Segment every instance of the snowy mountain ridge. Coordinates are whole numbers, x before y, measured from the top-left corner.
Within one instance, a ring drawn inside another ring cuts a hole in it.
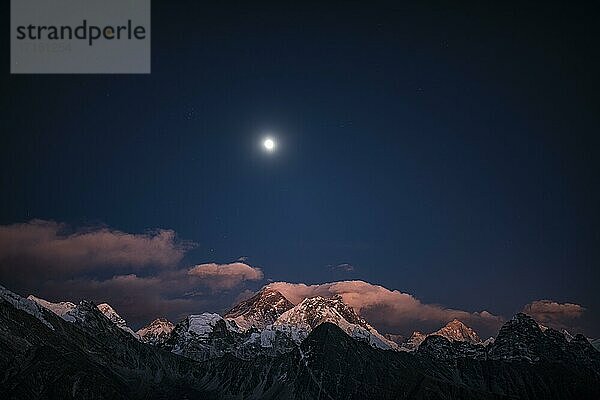
[[[63,302],[53,303],[30,294],[26,299],[52,312],[68,322],[75,322],[81,319],[81,314],[78,306],[71,302]],[[101,313],[118,327],[128,333],[137,338],[139,337],[132,329],[128,327],[125,320],[107,303],[103,303],[96,306]]]
[[[30,299],[26,299],[7,289],[0,285],[0,299],[1,299],[7,302],[17,309],[24,311],[29,314],[33,316],[39,320],[45,325],[52,330],[56,328],[45,319],[43,312],[44,308],[34,301]]]
[[[298,343],[305,339],[315,327],[325,322],[331,322],[338,326],[351,337],[368,342],[371,346],[383,349],[397,349],[397,344],[387,339],[374,328],[356,314],[353,309],[344,302],[340,295],[328,298],[318,296],[304,299],[297,305],[282,314],[273,324],[272,328],[289,334],[294,341]]]

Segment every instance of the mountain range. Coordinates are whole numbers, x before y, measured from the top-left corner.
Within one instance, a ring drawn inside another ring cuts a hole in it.
[[[210,313],[190,315],[175,325],[165,319],[158,319],[136,332],[106,303],[97,306],[87,300],[80,303],[52,303],[33,296],[26,299],[0,286],[0,394],[0,398],[17,399],[307,399],[597,399],[600,392],[600,354],[583,335],[568,335],[550,328],[543,329],[528,315],[518,314],[504,324],[495,339],[483,342],[473,330],[456,319],[432,334],[413,334],[410,339],[380,334],[340,298],[311,297],[294,305],[279,292],[266,287],[222,316]]]

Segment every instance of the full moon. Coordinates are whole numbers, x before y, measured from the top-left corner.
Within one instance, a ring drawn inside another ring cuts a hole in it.
[[[271,152],[275,149],[275,144],[274,140],[270,138],[266,138],[263,143],[264,148],[268,151]]]

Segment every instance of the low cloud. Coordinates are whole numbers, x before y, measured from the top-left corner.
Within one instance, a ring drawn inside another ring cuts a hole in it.
[[[217,264],[215,263],[201,264],[191,268],[188,272],[188,274],[202,279],[204,284],[214,290],[219,290],[230,289],[241,284],[243,281],[254,281],[262,279],[264,275],[260,268],[250,266],[241,262],[237,262],[229,264]]]
[[[186,242],[178,242],[174,231],[161,229],[141,234],[132,234],[104,227],[73,229],[66,224],[42,220],[32,220],[31,222],[0,226],[0,270],[12,269],[16,266],[29,272],[49,273],[53,275],[84,271],[107,266],[125,266],[131,268],[153,267],[168,268],[176,266],[193,244]]]
[[[98,303],[105,302],[111,304],[133,327],[139,327],[158,317],[167,317],[176,322],[187,315],[205,312],[223,312],[230,307],[234,298],[241,300],[253,293],[247,289],[241,293],[232,289],[247,280],[262,279],[262,270],[246,265],[240,266],[236,263],[222,265],[216,264],[205,264],[187,269],[161,270],[150,276],[139,276],[133,273],[113,276],[107,279],[81,277],[74,279],[39,282],[37,290],[21,293],[25,295],[34,294],[52,301],[78,301],[85,299]],[[215,273],[213,265],[219,268]]]
[[[268,285],[279,291],[295,305],[306,297],[341,295],[345,302],[354,308],[356,312],[384,332],[400,333],[405,335],[409,334],[414,330],[433,331],[455,318],[460,320],[486,335],[495,333],[504,320],[502,317],[494,315],[486,311],[472,312],[453,309],[434,304],[426,304],[409,294],[361,281],[344,281],[315,285],[295,284],[283,282],[276,282]]]
[[[568,330],[573,328],[573,323],[583,315],[586,309],[580,305],[572,303],[560,303],[550,300],[537,300],[528,304],[523,308],[523,312],[533,317],[538,322],[544,325],[557,329],[566,329]]]
[[[181,262],[187,251],[194,247],[193,243],[178,240],[175,231],[162,229],[143,233],[126,233],[106,226],[78,228],[52,221],[34,220],[24,223],[0,226],[0,283],[25,296],[33,294],[51,301],[78,301],[86,299],[96,302],[108,302],[135,328],[157,317],[168,317],[176,321],[186,315],[208,311],[221,312],[228,308],[239,291],[231,290],[235,288],[244,289],[243,282],[263,279],[262,269],[240,262],[229,264],[203,264],[190,267],[181,266]]]

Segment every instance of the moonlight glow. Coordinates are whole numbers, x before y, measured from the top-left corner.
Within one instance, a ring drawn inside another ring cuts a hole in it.
[[[266,138],[263,143],[264,148],[269,152],[270,152],[274,151],[275,147],[275,143],[273,139],[269,138]]]

